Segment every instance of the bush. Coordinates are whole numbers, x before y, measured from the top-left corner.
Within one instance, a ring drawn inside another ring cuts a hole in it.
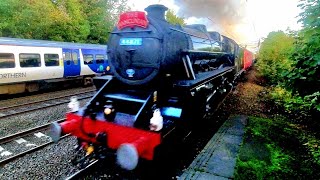
[[[293,94],[292,92],[285,89],[279,86],[275,86],[277,87],[272,88],[269,94],[271,98],[275,103],[278,107],[283,108],[287,113],[292,114],[307,116],[310,116],[310,112],[313,111],[320,111],[320,91],[314,93],[310,95],[303,97],[302,97],[297,94]]]
[[[303,11],[299,16],[304,28],[297,33],[294,52],[290,58],[294,64],[294,68],[287,75],[288,80],[286,84],[288,88],[293,90],[299,92],[300,95],[307,96],[319,96],[316,94],[320,89],[320,26],[320,1],[301,0],[299,5]]]
[[[281,31],[273,32],[269,33],[267,37],[262,44],[259,53],[259,58],[257,64],[258,69],[261,74],[267,79],[270,84],[276,84],[283,83],[283,75],[288,72],[292,69],[292,62],[289,58],[294,46],[294,38],[287,34]]]

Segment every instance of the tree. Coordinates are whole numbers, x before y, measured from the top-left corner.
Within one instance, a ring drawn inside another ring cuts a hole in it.
[[[97,43],[104,44],[106,43],[109,36],[109,32],[111,32],[118,20],[119,15],[125,11],[128,11],[129,9],[127,5],[127,0],[114,0],[110,1],[106,0],[82,0],[84,11],[86,15],[90,25],[90,32],[88,36],[88,42],[93,43]]]
[[[309,0],[301,0],[299,5],[303,11],[299,16],[304,28],[299,32],[294,52],[291,57],[294,63],[294,67],[292,71],[288,75],[289,80],[288,83],[289,87],[298,92],[302,95],[306,95],[316,93],[320,91],[320,18],[320,0],[313,1]],[[320,111],[320,104],[319,109]]]
[[[320,116],[320,17],[320,0],[301,0],[299,5],[302,10],[299,21],[303,23],[303,29],[292,34],[295,39],[294,42],[293,47],[291,47],[292,41],[290,37],[286,37],[281,33],[277,35],[274,33],[270,33],[267,39],[262,44],[260,51],[260,57],[258,62],[258,66],[262,73],[265,75],[275,83],[282,82],[271,94],[277,103],[283,105],[285,109],[296,114],[310,115],[316,119]],[[279,79],[278,71],[282,73],[282,79]],[[286,46],[281,46],[286,44]]]
[[[294,38],[287,34],[282,31],[278,31],[276,32],[270,32],[267,37],[262,43],[259,53],[259,59],[257,63],[258,68],[261,73],[273,84],[283,83],[283,75],[288,72],[292,69],[292,62],[289,58],[292,51],[294,42]]]
[[[166,19],[170,24],[177,25],[182,25],[180,26],[186,25],[186,24],[183,18],[181,18],[177,16],[176,16],[174,11],[169,9],[166,14]]]
[[[7,37],[26,38],[35,39],[52,40],[74,42],[98,43],[105,44],[109,34],[108,34],[113,28],[120,13],[128,9],[126,3],[127,0],[24,0],[0,0],[0,35]]]

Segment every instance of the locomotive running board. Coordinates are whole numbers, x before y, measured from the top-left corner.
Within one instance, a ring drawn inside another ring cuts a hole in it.
[[[176,81],[174,84],[175,87],[186,88],[190,89],[190,90],[195,88],[201,84],[211,81],[216,78],[221,76],[234,70],[234,67],[226,67],[212,71],[205,72],[197,74],[196,75],[196,79],[192,80],[184,80]]]

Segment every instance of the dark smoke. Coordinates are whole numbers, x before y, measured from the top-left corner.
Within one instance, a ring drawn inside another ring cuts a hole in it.
[[[214,25],[220,27],[225,35],[232,36],[239,36],[234,32],[234,28],[239,24],[243,23],[245,15],[246,2],[243,0],[174,0],[175,4],[180,7],[178,15],[185,18],[191,17],[193,16],[199,18],[206,18],[210,20]]]

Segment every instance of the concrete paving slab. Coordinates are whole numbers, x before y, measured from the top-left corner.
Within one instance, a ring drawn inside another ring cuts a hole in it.
[[[226,121],[219,129],[217,132],[207,144],[179,179],[206,179],[210,178],[215,179],[219,178],[226,179],[233,178],[235,163],[236,165],[236,157],[243,139],[244,128],[247,123],[247,116],[233,116]]]
[[[228,178],[226,178],[214,175],[209,173],[196,171],[191,171],[193,172],[189,171],[191,172],[184,174],[184,176],[181,176],[180,179],[189,179],[206,180],[228,180]]]

